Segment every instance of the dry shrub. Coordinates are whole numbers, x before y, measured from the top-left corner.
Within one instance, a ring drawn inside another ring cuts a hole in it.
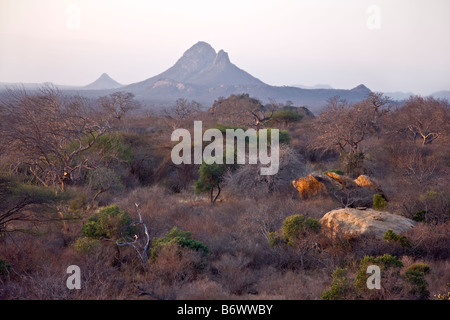
[[[200,253],[186,248],[181,248],[178,244],[164,245],[159,252],[154,262],[148,261],[148,271],[140,277],[141,284],[140,285],[149,295],[159,299],[176,299],[180,288],[191,282],[195,281],[204,270],[204,262]]]
[[[177,299],[184,300],[224,300],[230,297],[224,288],[218,283],[209,279],[204,278],[185,285],[181,287],[177,295]]]
[[[329,281],[329,275],[324,270],[320,271],[317,270],[305,272],[297,272],[289,270],[282,272],[272,268],[267,268],[262,275],[257,285],[258,294],[262,295],[277,296],[281,299],[294,300],[313,300],[318,299],[327,286]]]
[[[213,275],[213,279],[215,279],[231,294],[239,295],[248,293],[254,291],[253,286],[256,282],[258,277],[256,272],[249,267],[250,259],[242,253],[236,253],[236,255],[224,254],[218,260],[211,262],[211,271]]]
[[[243,197],[257,198],[273,194],[288,196],[295,196],[294,190],[290,184],[293,179],[303,175],[308,171],[306,163],[298,153],[288,146],[284,145],[280,145],[279,154],[279,171],[273,175],[261,175],[260,172],[261,167],[266,167],[260,164],[252,165],[248,164],[240,165],[237,170],[227,175],[224,180],[225,187],[224,194],[230,197],[242,198]],[[246,163],[249,163],[247,155]]]
[[[450,257],[450,222],[447,222],[435,225],[424,223],[418,223],[416,227],[407,233],[406,236],[411,242],[414,254],[419,257],[437,260],[448,260]]]

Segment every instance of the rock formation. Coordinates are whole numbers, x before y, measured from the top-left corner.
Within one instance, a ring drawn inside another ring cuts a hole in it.
[[[382,239],[386,231],[390,230],[399,235],[406,232],[414,227],[417,224],[413,220],[397,215],[391,213],[369,209],[342,208],[342,209],[333,210],[325,214],[320,220],[323,228],[333,237],[339,235],[341,235],[349,239],[358,237],[362,235],[373,238]]]
[[[373,196],[376,194],[380,194],[387,200],[388,200],[382,189],[370,177],[363,175],[359,176],[356,180],[352,180],[350,177],[332,172],[328,172],[323,175],[309,175],[305,177],[301,177],[292,181],[292,184],[295,189],[299,191],[301,198],[306,199],[318,195],[329,196],[344,206],[353,207],[371,207],[373,202]]]

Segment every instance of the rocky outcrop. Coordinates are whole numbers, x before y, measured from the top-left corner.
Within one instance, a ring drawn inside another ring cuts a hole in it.
[[[309,175],[305,177],[301,177],[292,181],[292,184],[295,189],[299,191],[301,198],[306,199],[318,195],[324,195],[329,196],[341,204],[348,207],[371,207],[373,202],[373,196],[376,194],[380,194],[387,200],[388,200],[385,194],[378,184],[367,176],[363,175],[354,180],[347,176],[338,174],[333,172],[328,172],[323,175]]]
[[[382,239],[387,230],[391,230],[397,234],[402,234],[413,228],[417,224],[413,220],[391,213],[369,209],[342,208],[342,209],[333,210],[325,214],[320,220],[323,228],[329,235],[333,237],[341,235],[348,239],[357,238],[363,235],[369,237],[380,239]]]
[[[306,199],[312,196],[320,194],[327,194],[327,191],[325,186],[322,182],[318,181],[315,177],[310,174],[309,175],[305,177],[301,177],[292,181],[292,186],[299,191],[300,195],[303,199]]]

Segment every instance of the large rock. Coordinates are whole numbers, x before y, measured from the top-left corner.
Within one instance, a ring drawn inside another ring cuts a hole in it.
[[[317,195],[328,196],[345,206],[350,207],[371,207],[373,203],[373,198],[375,194],[380,194],[387,200],[389,199],[377,183],[367,176],[362,175],[357,178],[359,179],[354,180],[347,176],[337,174],[333,172],[328,172],[323,175],[310,175],[298,178],[292,181],[293,186],[299,193],[302,199],[306,199]]]
[[[293,187],[299,191],[300,195],[303,199],[306,199],[312,196],[320,194],[327,194],[327,191],[325,186],[322,182],[318,181],[315,177],[310,174],[309,175],[305,177],[301,177],[294,180],[292,182]]]
[[[323,216],[320,221],[324,229],[333,237],[338,235],[342,235],[347,238],[357,238],[362,235],[379,239],[382,239],[387,230],[391,230],[397,234],[401,234],[413,228],[417,224],[412,220],[401,216],[386,212],[369,209],[344,208],[330,211]]]

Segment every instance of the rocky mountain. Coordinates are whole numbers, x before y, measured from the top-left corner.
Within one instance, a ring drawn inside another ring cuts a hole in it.
[[[107,74],[103,73],[97,80],[81,88],[83,90],[102,90],[115,89],[119,88],[124,86],[113,79]]]
[[[292,101],[295,105],[306,106],[316,114],[329,99],[337,95],[350,102],[355,102],[364,99],[371,91],[362,84],[350,90],[330,89],[326,88],[316,89],[304,89],[292,86],[272,86],[265,83],[236,66],[231,62],[228,54],[223,50],[215,51],[208,43],[200,41],[186,51],[174,65],[160,74],[140,82],[123,87],[122,90],[134,93],[137,98],[155,106],[173,103],[177,98],[184,98],[198,101],[208,108],[219,97],[227,97],[232,94],[247,93],[251,96],[267,102],[273,99],[278,102]]]
[[[233,94],[247,93],[251,96],[259,99],[264,103],[274,100],[280,103],[291,101],[293,105],[306,107],[315,114],[319,113],[329,98],[337,96],[350,102],[356,102],[364,99],[372,91],[362,84],[352,89],[334,89],[326,85],[321,85],[305,88],[301,88],[293,86],[274,86],[267,84],[241,69],[231,62],[228,53],[223,50],[216,52],[214,48],[206,42],[200,41],[187,50],[176,62],[172,67],[157,75],[142,81],[127,85],[122,85],[105,73],[92,83],[82,87],[54,85],[60,89],[72,94],[78,94],[93,98],[112,93],[118,89],[133,93],[138,101],[149,107],[166,107],[174,104],[177,99],[182,98],[199,102],[206,108],[210,107],[218,97],[227,97]],[[39,83],[29,87],[33,89],[39,87]],[[0,84],[0,89],[7,86]]]

